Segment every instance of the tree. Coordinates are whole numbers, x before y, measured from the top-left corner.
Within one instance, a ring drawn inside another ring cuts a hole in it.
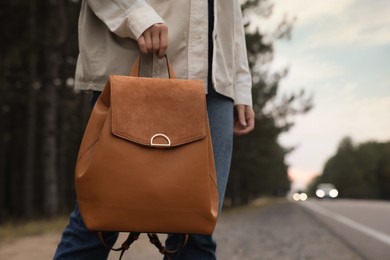
[[[390,199],[389,193],[390,185],[390,173],[389,169],[390,147],[390,142],[385,143],[371,142],[367,142],[355,145],[350,137],[345,137],[340,143],[335,155],[328,159],[324,167],[322,174],[315,179],[310,185],[309,193],[314,194],[316,186],[320,183],[328,182],[334,184],[339,191],[339,196],[345,198],[383,199]]]
[[[27,121],[26,142],[25,159],[26,157],[23,187],[24,188],[23,209],[23,215],[28,218],[33,215],[34,191],[34,185],[32,185],[34,177],[35,160],[36,138],[37,104],[36,86],[37,82],[37,55],[34,46],[37,46],[37,19],[36,15],[37,9],[37,5],[36,0],[30,0],[29,5],[29,38],[30,46],[32,46],[29,51],[29,79],[28,92],[27,116]]]
[[[73,208],[75,199],[73,174],[79,145],[90,111],[88,94],[75,92],[73,88],[75,67],[78,52],[77,39],[77,25],[80,1],[76,0],[5,0],[0,3],[0,30],[2,34],[0,61],[0,109],[0,222],[8,218],[52,216],[58,213],[64,213]],[[288,70],[271,73],[265,68],[272,60],[274,40],[289,38],[292,21],[284,20],[272,35],[261,33],[259,29],[250,30],[251,21],[248,19],[246,28],[248,53],[254,81],[254,106],[256,113],[256,131],[249,136],[236,139],[231,178],[228,191],[228,197],[238,202],[247,202],[263,194],[269,195],[284,194],[288,189],[287,166],[284,161],[285,154],[292,150],[281,147],[277,141],[279,134],[291,128],[293,115],[305,112],[310,108],[311,102],[304,92],[282,97],[278,93],[279,83]],[[252,12],[265,16],[270,15],[272,10],[272,2],[265,0],[245,1],[243,6],[246,18]],[[389,169],[385,157],[380,169]],[[383,175],[381,179],[386,180],[389,175]]]
[[[1,116],[0,127],[0,221],[12,217],[35,217],[43,215],[54,215],[60,210],[66,212],[74,206],[73,172],[78,147],[89,112],[88,97],[85,93],[76,93],[73,89],[73,79],[78,51],[77,44],[77,24],[80,2],[76,0],[62,0],[46,1],[5,0],[0,3],[0,29],[2,33],[0,60],[0,112]],[[62,149],[58,149],[60,141]]]
[[[308,112],[312,106],[312,98],[306,95],[303,90],[298,93],[294,93],[287,96],[279,96],[279,83],[287,73],[287,69],[272,74],[268,69],[273,57],[275,40],[289,39],[294,20],[283,19],[274,32],[267,34],[261,32],[259,26],[254,26],[254,22],[247,18],[246,27],[246,38],[249,63],[253,79],[253,103],[256,116],[255,122],[256,126],[254,131],[246,136],[235,138],[234,145],[234,152],[232,160],[231,175],[227,191],[227,198],[234,204],[246,203],[262,195],[273,196],[284,196],[289,189],[290,183],[287,173],[288,167],[284,160],[287,153],[292,151],[292,148],[282,148],[278,142],[278,136],[282,133],[289,130],[293,125],[292,118],[296,115]],[[272,15],[273,2],[266,0],[248,0],[242,5],[244,17],[250,17],[254,14],[265,17]]]

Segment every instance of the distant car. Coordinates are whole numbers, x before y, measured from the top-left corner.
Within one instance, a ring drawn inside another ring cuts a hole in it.
[[[304,192],[302,191],[298,191],[293,194],[293,199],[296,201],[306,201],[308,198],[307,194]]]
[[[338,197],[339,193],[338,191],[333,184],[329,183],[322,183],[317,186],[316,192],[316,196],[319,198],[331,198],[333,199]]]

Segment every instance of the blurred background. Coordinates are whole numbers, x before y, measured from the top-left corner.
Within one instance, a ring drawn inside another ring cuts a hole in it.
[[[389,113],[390,109],[390,82],[389,78],[390,68],[390,5],[389,1],[357,1],[353,0],[331,1],[316,1],[316,5],[306,0],[296,0],[292,1],[275,1],[274,17],[287,16],[297,18],[294,24],[291,41],[276,41],[275,59],[272,64],[273,68],[289,67],[289,73],[281,83],[281,91],[286,93],[303,87],[307,91],[314,94],[314,107],[307,115],[295,119],[295,126],[286,134],[281,135],[279,140],[285,146],[293,145],[297,148],[287,156],[290,177],[293,181],[293,189],[303,188],[311,182],[311,192],[318,182],[332,182],[339,188],[341,197],[352,198],[390,199],[390,155],[389,151],[390,129]],[[276,23],[276,19],[272,18],[270,23]]]
[[[253,77],[253,98],[256,115],[256,129],[249,135],[235,138],[232,168],[225,201],[227,208],[248,205],[260,198],[291,197],[295,192],[304,193],[309,197],[318,197],[317,188],[337,190],[337,198],[354,199],[389,200],[390,196],[390,63],[390,2],[385,0],[368,1],[356,0],[322,1],[298,0],[241,0],[245,24],[248,54]],[[15,220],[20,221],[66,215],[73,209],[75,198],[73,174],[77,152],[90,111],[89,93],[77,92],[73,89],[75,68],[78,51],[77,22],[81,0],[3,0],[0,4],[1,51],[0,56],[0,224]]]
[[[242,2],[246,31],[248,55],[253,76],[253,96],[256,115],[256,130],[250,135],[236,138],[230,180],[225,203],[232,206],[246,204],[262,196],[284,196],[296,190],[307,190],[313,196],[318,183],[333,183],[339,190],[339,197],[350,198],[390,199],[390,122],[388,114],[390,110],[390,83],[389,79],[390,51],[390,4],[385,1],[324,1],[313,4],[307,0],[254,0]],[[12,218],[26,218],[62,214],[71,211],[75,199],[73,173],[77,151],[90,110],[88,93],[74,92],[73,79],[77,55],[77,23],[80,0],[24,1],[20,0],[4,1],[0,4],[0,26],[2,34],[0,64],[0,221]]]
[[[2,39],[0,93],[1,114],[0,145],[0,221],[11,219],[24,219],[55,216],[68,213],[73,207],[75,199],[73,175],[77,151],[90,111],[88,93],[80,93],[73,91],[74,74],[78,51],[77,34],[77,24],[80,1],[51,0],[47,1],[2,1],[0,12]],[[242,5],[246,18],[248,54],[254,77],[254,104],[257,115],[256,130],[249,136],[236,139],[235,148],[230,185],[226,196],[229,204],[233,206],[246,204],[261,196],[285,196],[290,189],[290,183],[285,156],[293,150],[293,146],[282,146],[277,139],[292,127],[294,116],[305,113],[312,107],[312,97],[306,95],[303,90],[281,93],[279,83],[289,74],[286,66],[272,72],[270,67],[275,51],[275,41],[290,39],[293,20],[279,19],[278,25],[269,32],[262,32],[251,17],[269,17],[273,7],[272,1],[249,1]]]

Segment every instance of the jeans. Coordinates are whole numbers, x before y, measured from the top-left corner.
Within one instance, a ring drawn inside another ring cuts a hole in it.
[[[207,107],[210,125],[217,178],[219,198],[219,211],[221,211],[230,168],[233,138],[233,102],[232,100],[217,93],[210,87],[207,96]],[[74,210],[70,216],[70,220],[68,225],[63,232],[62,237],[55,254],[54,259],[59,260],[63,260],[67,259],[72,260],[94,260],[107,259],[109,252],[107,248],[102,245],[98,237],[97,232],[89,231],[86,227],[81,217],[77,203]],[[187,244],[176,253],[170,256],[172,260],[177,260],[181,259],[190,260],[211,260],[216,259],[216,243],[211,235],[191,235]],[[176,249],[181,243],[182,236],[170,234],[165,242],[168,249]],[[104,238],[108,246],[113,246],[118,236],[118,232],[104,232]],[[94,92],[91,102],[93,106],[101,92]]]

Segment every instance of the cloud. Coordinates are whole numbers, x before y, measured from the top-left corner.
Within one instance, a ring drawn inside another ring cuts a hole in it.
[[[274,7],[273,12],[271,17],[263,18],[259,17],[260,26],[263,28],[275,28],[283,16],[292,17],[296,17],[300,26],[307,24],[311,24],[315,20],[324,15],[331,14],[338,14],[342,13],[349,4],[355,0],[326,1],[300,0],[274,0]]]
[[[341,139],[346,136],[352,137],[354,141],[358,143],[370,140],[383,141],[390,141],[390,120],[388,120],[390,111],[390,80],[386,69],[389,65],[388,53],[390,42],[390,2],[386,0],[365,1],[359,0],[320,1],[304,0],[275,0],[275,12],[269,27],[275,26],[285,13],[290,17],[297,16],[298,19],[293,29],[292,42],[277,42],[276,47],[275,59],[272,65],[272,71],[290,66],[290,71],[286,78],[281,81],[281,92],[290,92],[302,88],[314,94],[314,109],[304,116],[300,116],[295,119],[295,126],[287,133],[278,138],[283,146],[297,146],[296,150],[287,156],[287,162],[290,166],[289,175],[294,181],[293,187],[302,187],[313,175],[321,173],[324,163],[334,154]],[[264,20],[263,27],[267,27],[268,20]]]
[[[274,16],[269,20],[262,20],[263,27],[275,28],[279,20],[285,15],[298,18],[294,28],[295,33],[302,29],[312,28],[307,34],[304,43],[307,48],[338,47],[342,46],[355,45],[363,47],[390,44],[390,5],[388,0],[362,1],[352,0],[326,1],[297,0],[275,0]]]
[[[319,17],[326,15],[334,14],[337,15],[342,14],[345,10],[354,0],[348,0],[330,1],[322,0],[324,1],[302,0],[274,0],[275,4],[274,15],[279,16],[284,14],[288,14],[293,16],[297,16],[301,24],[306,24],[311,23]]]
[[[390,122],[389,118],[390,104],[390,96],[384,96],[380,97],[366,98],[352,100],[344,105],[344,117],[349,119],[339,125],[348,130],[357,141],[376,140],[384,141],[390,139]]]
[[[390,108],[390,96],[366,98],[356,98],[349,96],[340,96],[334,96],[334,100],[322,101],[322,103],[318,103],[314,110],[307,115],[296,120],[296,126],[287,134],[281,136],[280,140],[282,144],[288,146],[297,145],[297,149],[286,158],[292,169],[300,168],[299,172],[320,173],[325,162],[328,159],[335,153],[338,144],[343,137],[349,136],[357,142],[365,142],[369,140],[386,141],[390,141],[390,120],[388,120]],[[347,90],[356,83],[347,83],[345,87],[341,88]]]
[[[319,99],[325,99],[334,96],[340,87],[335,82],[339,81],[346,73],[346,68],[342,65],[338,64],[331,60],[323,59],[314,55],[309,55],[297,54],[302,57],[296,57],[298,50],[290,52],[276,52],[275,59],[273,62],[271,71],[276,71],[289,66],[289,72],[285,78],[280,83],[280,91],[284,93],[289,93],[299,91],[303,89],[308,93],[314,95],[314,102],[316,107]]]
[[[382,0],[377,1],[354,1],[349,3],[343,11],[339,12],[322,14],[322,15],[311,21],[317,24],[315,33],[309,34],[304,44],[309,48],[318,48],[326,46],[331,47],[355,46],[364,47],[383,45],[390,43],[390,4]],[[336,4],[332,0],[331,3]]]

